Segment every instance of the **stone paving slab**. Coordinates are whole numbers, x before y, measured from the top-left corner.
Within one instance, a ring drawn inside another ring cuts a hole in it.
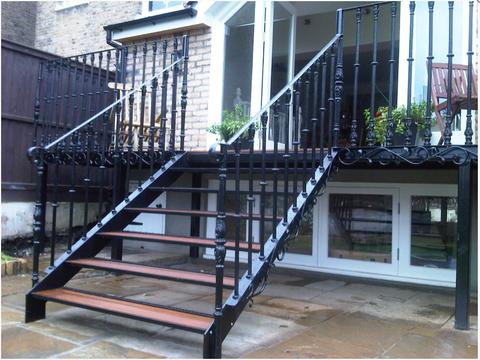
[[[420,304],[404,303],[392,303],[374,299],[356,311],[352,313],[353,316],[379,320],[390,321],[398,324],[402,324],[414,326],[420,326],[428,328],[439,329],[454,315],[454,308],[441,306]]]
[[[383,351],[391,347],[397,341],[409,333],[412,328],[411,326],[395,324],[395,323],[358,318],[353,316],[346,316],[340,315],[326,321],[309,329],[303,334],[321,338],[325,338],[359,346]]]
[[[4,329],[2,327],[2,343],[1,345],[3,358],[31,358],[35,359],[46,358],[64,353],[77,347],[78,345],[74,343],[58,339],[58,338],[46,335],[40,332],[39,332],[17,326]]]
[[[409,334],[396,343],[393,347],[386,352],[383,356],[390,358],[401,358],[403,359],[416,358],[414,359],[423,358],[431,359],[429,358],[469,358],[478,359],[478,348],[479,347],[453,341],[444,340],[433,337],[428,337],[420,335]]]
[[[58,356],[58,358],[65,359],[76,359],[80,358],[85,359],[126,359],[130,358],[139,359],[153,359],[166,358],[146,352],[132,349],[109,342],[105,341],[101,341],[94,344],[76,349],[62,356]]]
[[[360,346],[345,342],[314,336],[307,334],[302,334],[292,338],[276,346],[275,349],[283,351],[286,353],[293,354],[295,358],[308,358],[312,359],[323,358],[367,358],[369,359],[378,357],[382,352],[381,350]],[[256,354],[249,354],[249,356],[254,355]]]

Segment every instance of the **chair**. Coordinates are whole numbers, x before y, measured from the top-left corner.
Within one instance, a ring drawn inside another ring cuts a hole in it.
[[[437,121],[441,133],[440,146],[444,140],[444,132],[445,128],[440,111],[447,108],[448,63],[432,63],[432,98]],[[467,80],[468,68],[466,65],[452,64],[452,78],[451,101],[451,115],[452,119],[461,112],[461,110],[467,108]],[[477,109],[478,92],[476,76],[472,72],[471,101],[472,109]]]

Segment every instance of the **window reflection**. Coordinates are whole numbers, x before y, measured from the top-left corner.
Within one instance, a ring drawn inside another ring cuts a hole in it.
[[[411,265],[436,268],[443,268],[456,269],[456,242],[458,210],[457,197],[442,197],[412,196],[411,237]]]
[[[329,257],[356,260],[392,263],[392,195],[331,194],[330,194],[329,201],[329,227],[328,250]]]

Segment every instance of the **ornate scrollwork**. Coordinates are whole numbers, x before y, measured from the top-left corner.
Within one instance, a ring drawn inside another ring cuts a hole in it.
[[[478,156],[477,152],[465,147],[460,146],[438,147],[430,147],[424,146],[408,147],[406,146],[402,148],[396,148],[378,147],[370,149],[360,149],[344,148],[339,151],[339,160],[342,165],[352,165],[361,162],[367,162],[371,164],[375,161],[384,166],[392,163],[397,164],[404,162],[413,165],[420,165],[429,162],[437,162],[442,164],[449,160],[453,161],[455,165],[463,165],[471,161],[478,163]]]

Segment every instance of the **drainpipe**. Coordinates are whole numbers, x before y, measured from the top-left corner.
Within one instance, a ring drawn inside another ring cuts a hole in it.
[[[115,48],[123,47],[122,46],[120,43],[113,41],[112,36],[112,30],[106,30],[106,40],[107,44]]]

